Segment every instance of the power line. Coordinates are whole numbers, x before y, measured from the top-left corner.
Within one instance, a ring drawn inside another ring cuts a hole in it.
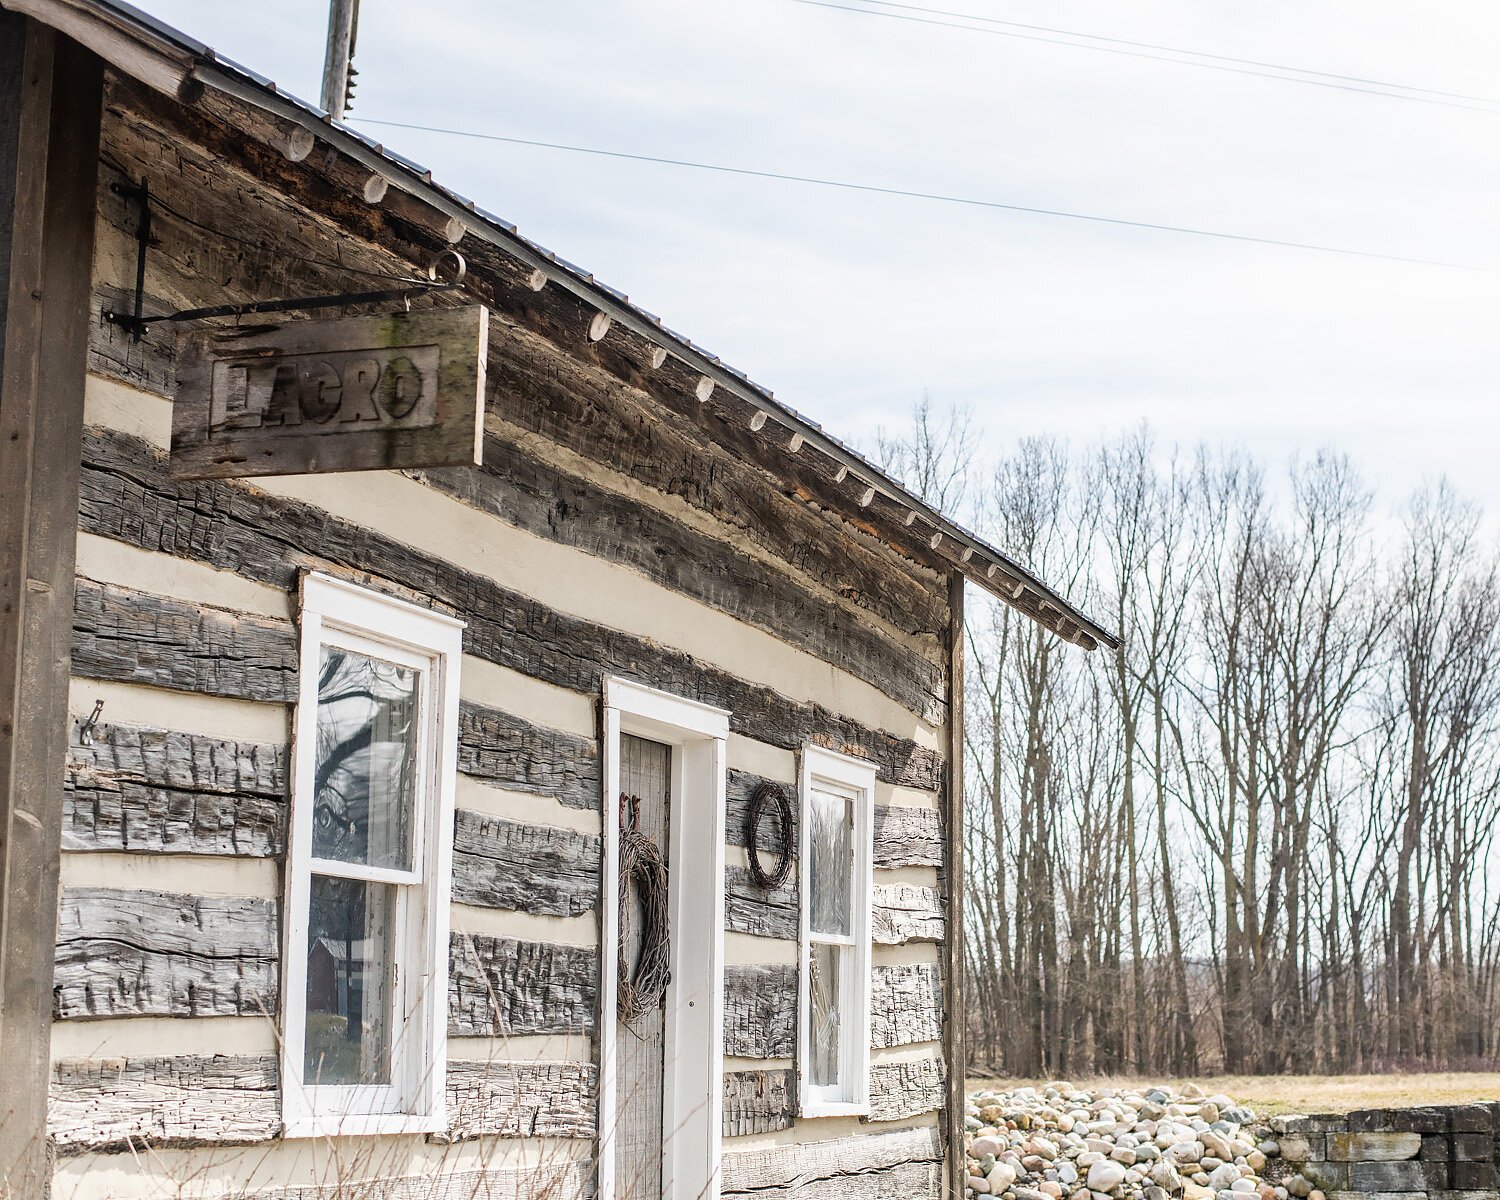
[[[932,8],[889,0],[861,0],[863,4],[886,8],[893,8],[965,19],[990,24],[1062,35],[1138,48],[1170,52],[1235,64],[1267,68],[1336,80],[1415,92],[1452,99],[1467,100],[1485,104],[1500,105],[1500,99],[1445,91],[1365,77],[1341,74],[1254,59],[1249,59],[1152,43],[1023,23],[975,14]]]
[[[1267,63],[1059,29],[1024,24],[962,13],[902,4],[891,6],[950,16],[1009,28],[986,28],[900,12],[888,12],[826,0],[792,0],[808,6],[982,34],[1045,43],[1312,86],[1478,112],[1500,113],[1500,100],[1420,88]],[[1085,38],[1105,44],[1095,45],[1066,38]],[[1159,50],[1167,53],[1149,53],[1145,50]],[[1193,58],[1218,60],[1196,62]],[[1052,32],[1060,37],[1040,36]],[[1175,57],[1171,55],[1189,55],[1195,58]],[[1359,86],[1368,82],[1377,86]],[[873,4],[884,0],[867,0]],[[1271,70],[1253,69],[1263,66]]]
[[[1199,228],[1062,210],[984,199],[710,163],[403,122],[360,117],[351,119],[356,123],[411,130],[537,148],[831,188],[972,207],[1091,222],[1101,224],[1391,262],[1487,273],[1500,273],[1500,268],[1398,255]]]

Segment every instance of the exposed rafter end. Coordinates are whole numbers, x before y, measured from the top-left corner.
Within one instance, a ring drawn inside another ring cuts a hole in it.
[[[663,347],[659,346],[655,346],[652,350],[650,358],[650,365],[652,369],[658,369],[664,365],[668,356],[667,350]]]
[[[868,507],[872,504],[876,494],[877,489],[872,485],[867,485],[858,500],[860,507]]]
[[[533,270],[528,278],[528,285],[531,291],[536,292],[541,292],[546,286],[548,282],[548,275],[542,270],[539,268]]]
[[[713,379],[706,375],[702,375],[695,388],[695,395],[700,403],[707,403],[714,391],[715,385]]]
[[[599,312],[594,315],[589,326],[587,335],[590,342],[598,342],[606,336],[612,324],[611,318],[605,313]]]
[[[788,443],[788,451],[793,454],[799,453],[805,442],[805,440],[801,433],[793,433]]]
[[[308,158],[317,142],[312,130],[300,125],[295,125],[272,137],[270,144],[292,163],[299,163]]]
[[[763,410],[757,409],[750,418],[749,426],[752,431],[759,431],[764,427],[768,419],[768,414]]]
[[[371,204],[378,204],[385,198],[391,182],[383,175],[373,172],[366,180],[362,188],[362,194],[365,201]]]
[[[836,484],[841,483],[847,478],[849,472],[847,466],[841,464],[836,471],[832,481]]]

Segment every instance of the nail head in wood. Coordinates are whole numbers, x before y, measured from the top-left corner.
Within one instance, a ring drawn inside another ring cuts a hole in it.
[[[590,323],[588,331],[588,339],[592,342],[597,342],[603,339],[608,332],[612,323],[611,318],[606,314],[601,312],[595,314]]]

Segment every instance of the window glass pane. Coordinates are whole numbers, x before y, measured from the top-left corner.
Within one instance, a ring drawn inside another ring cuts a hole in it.
[[[313,875],[310,889],[304,1079],[308,1085],[388,1084],[391,1080],[391,1040],[393,1017],[393,954],[395,885]]]
[[[811,927],[814,932],[848,936],[851,932],[851,884],[853,861],[853,802],[847,798],[813,790],[810,818]]]
[[[324,645],[321,654],[318,700],[313,852],[314,857],[405,870],[411,867],[411,827],[418,773],[417,750],[420,671],[337,647]]]
[[[810,1079],[813,1086],[822,1087],[837,1086],[840,1081],[840,1039],[842,1023],[840,976],[843,948],[835,945],[813,943],[810,948],[809,1022],[810,1038]]]

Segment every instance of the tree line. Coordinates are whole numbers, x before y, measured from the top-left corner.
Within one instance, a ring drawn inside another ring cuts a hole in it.
[[[922,401],[908,430],[878,437],[877,457],[927,499],[957,514],[1123,637],[1120,650],[1084,654],[1005,606],[970,592],[966,710],[967,1032],[972,1069],[1032,1077],[1115,1071],[1272,1073],[1492,1067],[1500,1058],[1500,565],[1478,510],[1441,483],[1421,490],[1390,518],[1344,455],[1320,451],[1274,474],[1243,451],[1160,447],[1147,429],[1082,449],[1050,438],[1025,440],[997,462],[979,462],[971,413]]]

